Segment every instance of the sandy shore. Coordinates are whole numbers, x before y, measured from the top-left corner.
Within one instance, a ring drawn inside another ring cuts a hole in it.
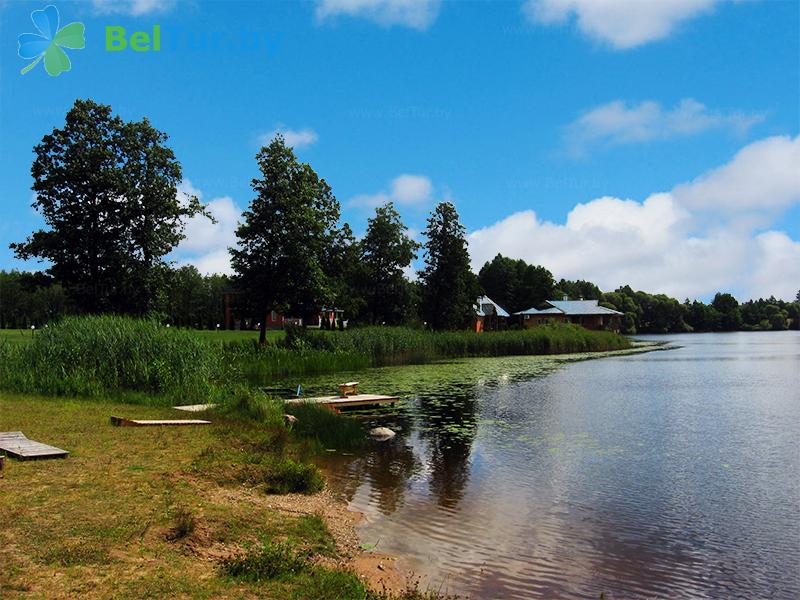
[[[225,503],[246,503],[252,506],[293,515],[319,515],[324,519],[336,543],[339,554],[339,559],[321,559],[331,566],[352,570],[371,588],[380,591],[403,592],[412,581],[412,574],[404,570],[398,557],[362,549],[356,529],[363,517],[361,513],[350,511],[345,501],[337,498],[327,489],[312,495],[297,494],[279,495],[265,495],[260,490],[244,487],[221,487],[209,491],[216,500]]]

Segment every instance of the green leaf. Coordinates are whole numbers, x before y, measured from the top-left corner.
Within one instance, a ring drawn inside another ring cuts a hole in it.
[[[52,43],[45,53],[45,68],[48,74],[52,76],[56,76],[71,69],[71,63],[68,57],[64,51],[54,43]]]
[[[74,22],[67,25],[58,31],[53,41],[59,46],[70,49],[81,49],[85,48],[85,28],[84,23]]]

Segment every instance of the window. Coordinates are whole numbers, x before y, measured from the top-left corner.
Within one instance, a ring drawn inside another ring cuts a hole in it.
[[[273,322],[278,320],[277,312],[274,310],[272,310],[271,313],[271,321],[273,321]]]

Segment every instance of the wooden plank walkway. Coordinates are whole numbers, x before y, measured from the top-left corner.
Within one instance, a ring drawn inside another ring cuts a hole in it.
[[[52,458],[65,458],[70,454],[67,451],[32,440],[28,439],[22,432],[0,432],[0,450],[5,452],[10,456],[22,460],[32,460]]]
[[[179,426],[208,425],[212,422],[205,420],[190,419],[172,420],[154,420],[130,419],[119,417],[111,416],[111,423],[116,426],[131,427],[160,426]]]
[[[174,406],[173,409],[186,412],[203,412],[214,408],[218,405],[211,403],[213,404],[204,404],[186,405]]]
[[[286,401],[287,404],[297,404],[304,403],[321,404],[336,409],[363,406],[368,406],[386,403],[393,403],[399,401],[399,397],[391,396],[368,394],[359,394],[355,395],[350,395],[346,397],[336,396],[315,397],[291,399]]]

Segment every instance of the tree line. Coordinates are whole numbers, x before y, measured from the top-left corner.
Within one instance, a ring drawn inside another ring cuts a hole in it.
[[[236,232],[237,244],[230,249],[233,276],[203,276],[191,265],[177,268],[166,259],[184,237],[185,221],[192,217],[212,219],[196,197],[180,198],[176,189],[182,178],[181,165],[167,144],[168,136],[145,119],[127,122],[114,114],[110,106],[78,99],[66,115],[64,126],[48,133],[34,149],[33,175],[34,207],[44,219],[45,227],[11,246],[17,258],[46,262],[45,272],[0,272],[0,328],[48,324],[63,314],[110,313],[155,317],[178,326],[214,328],[223,322],[226,294],[235,299],[236,316],[250,324],[260,324],[263,342],[269,310],[306,318],[326,307],[343,309],[351,323],[398,325],[411,324],[439,330],[466,328],[472,323],[475,298],[484,292],[512,313],[539,305],[545,300],[562,297],[595,299],[625,313],[624,326],[627,332],[719,331],[741,329],[780,329],[799,324],[797,305],[772,298],[739,305],[730,294],[719,294],[709,305],[636,292],[627,286],[605,294],[592,282],[555,280],[548,269],[498,255],[475,274],[471,271],[465,229],[452,202],[441,202],[430,212],[422,244],[413,240],[392,202],[376,208],[362,239],[356,239],[349,224],[341,222],[339,203],[327,182],[296,156],[280,134],[256,154],[257,175],[251,182],[253,196]],[[421,253],[425,265],[411,282],[405,273]]]

